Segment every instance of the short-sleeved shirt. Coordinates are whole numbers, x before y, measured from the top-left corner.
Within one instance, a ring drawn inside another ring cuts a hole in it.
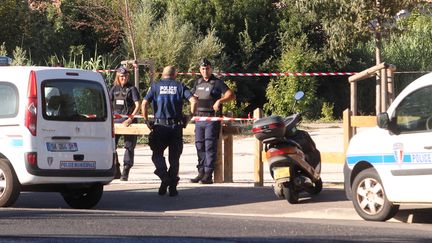
[[[183,101],[188,99],[192,97],[192,94],[189,89],[183,84],[178,81],[170,79],[162,79],[155,83],[152,84],[144,99],[148,101],[148,102],[152,102],[152,106],[154,113],[156,119],[181,119],[182,115]]]
[[[212,74],[207,81],[202,78],[196,80],[193,87],[192,92],[194,95],[198,97],[198,101],[197,108],[198,112],[203,111],[208,111],[206,112],[213,111],[213,105],[225,92],[229,90],[229,87],[221,80],[217,78]],[[204,97],[200,97],[199,92],[205,92]],[[222,111],[222,105],[220,105],[219,110]],[[201,89],[202,90],[197,92],[197,89]],[[211,90],[207,90],[211,87]]]
[[[214,86],[212,91],[211,92],[212,97],[216,98],[217,99],[221,98],[221,97],[225,92],[229,90],[229,87],[221,80],[217,78],[213,75],[211,75],[209,80],[207,81],[214,81]],[[201,79],[201,82],[207,82],[202,78],[195,80],[194,86],[191,92],[194,94],[196,91],[196,87],[200,82]]]
[[[116,85],[114,86],[110,89],[109,96],[112,103],[115,102],[114,94],[117,92],[122,92],[126,93],[126,97],[125,102],[126,100],[125,108],[120,108],[122,107],[114,104],[113,105],[115,114],[119,114],[128,115],[132,113],[132,112],[135,108],[135,102],[140,100],[140,96],[138,91],[135,86],[129,85],[131,84],[127,84],[123,87]]]

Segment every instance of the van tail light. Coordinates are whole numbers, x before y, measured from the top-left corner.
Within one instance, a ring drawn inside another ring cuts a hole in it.
[[[26,153],[26,162],[29,166],[33,168],[37,168],[37,152],[28,152],[30,153]]]
[[[25,112],[25,125],[33,136],[36,136],[37,124],[37,88],[36,75],[34,71],[31,71],[30,73],[28,85],[27,104]]]

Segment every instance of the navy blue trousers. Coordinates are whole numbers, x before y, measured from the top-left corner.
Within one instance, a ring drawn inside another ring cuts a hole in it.
[[[123,165],[126,166],[132,167],[134,164],[134,150],[136,146],[137,141],[137,137],[136,135],[116,135],[115,138],[115,143],[116,147],[117,147],[120,137],[123,136],[124,139],[125,151],[123,159]]]
[[[118,142],[121,136],[124,138],[125,152],[123,159],[123,165],[126,166],[132,167],[134,164],[134,150],[136,146],[137,140],[137,136],[135,135],[115,135],[115,145],[117,149]],[[117,123],[121,123],[128,118],[122,118],[120,119],[115,119],[114,122]],[[136,122],[136,120],[133,121]]]
[[[221,128],[221,122],[219,121],[210,122],[202,121],[197,121],[195,125],[195,144],[197,151],[198,159],[198,163],[197,168],[199,172],[212,173],[214,169],[217,157],[217,145],[219,137],[219,133]]]
[[[182,153],[183,147],[183,129],[182,125],[154,125],[153,130],[149,138],[149,144],[152,151],[152,160],[156,168],[154,172],[158,177],[162,179],[168,175],[172,180],[178,180],[179,166],[179,160]],[[170,166],[168,170],[164,154],[165,148],[168,148],[168,160]]]

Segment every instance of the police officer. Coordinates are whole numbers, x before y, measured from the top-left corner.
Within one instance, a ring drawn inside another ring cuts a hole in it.
[[[197,110],[197,115],[202,117],[217,116],[221,116],[222,107],[222,103],[228,102],[236,98],[234,94],[223,81],[215,77],[212,73],[212,67],[210,62],[206,59],[202,59],[200,63],[200,72],[202,76],[195,83],[192,91],[198,99]],[[217,157],[217,143],[221,126],[221,121],[215,121],[210,122],[204,121],[197,121],[195,124],[195,142],[198,158],[198,174],[195,178],[191,179],[192,183],[212,184],[213,182],[212,175]]]
[[[139,112],[140,106],[140,98],[138,90],[128,82],[129,80],[129,72],[125,67],[121,67],[116,70],[116,74],[114,84],[109,93],[113,108],[114,114],[129,115],[129,117],[118,118],[113,121],[116,123],[121,123],[127,127],[132,123],[136,123],[136,118],[131,118]],[[123,160],[123,170],[121,174],[120,180],[124,181],[128,181],[129,172],[134,163],[134,150],[136,145],[137,139],[137,135],[123,135],[124,140],[125,148],[125,152]],[[122,135],[115,135],[115,142],[116,148],[119,140]]]
[[[193,114],[196,109],[196,99],[187,87],[183,84],[175,80],[176,74],[175,68],[171,66],[166,66],[163,71],[161,80],[156,83],[152,84],[142,103],[142,113],[149,129],[152,130],[149,136],[149,143],[150,147],[153,152],[152,156],[152,160],[156,168],[154,172],[161,180],[161,184],[158,193],[160,195],[165,195],[168,187],[169,192],[169,196],[178,196],[177,186],[179,179],[178,175],[179,169],[179,161],[183,148],[183,127],[187,125],[182,121],[184,120],[182,112],[183,100],[189,100],[190,104],[190,113]],[[155,119],[153,124],[148,123],[148,106],[151,101]],[[170,166],[168,170],[164,155],[164,150],[168,147],[169,151],[168,159]]]

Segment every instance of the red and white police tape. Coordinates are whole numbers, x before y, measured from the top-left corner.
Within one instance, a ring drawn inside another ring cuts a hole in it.
[[[261,76],[268,77],[292,76],[348,76],[356,74],[358,72],[270,72],[266,73],[262,72],[256,73],[233,73],[223,72],[219,72],[217,73],[213,73],[214,75],[219,76],[228,76],[249,77],[257,77]],[[178,72],[178,75],[202,75],[198,72]],[[96,72],[103,73],[111,72],[115,72],[117,70],[113,69],[109,69],[105,70],[96,70]]]
[[[275,72],[265,73],[261,72],[257,73],[229,73],[222,72],[218,73],[213,73],[214,75],[219,76],[229,76],[250,77],[255,77],[262,76],[269,77],[273,76],[277,77],[282,76],[342,76],[353,75],[357,73],[358,72],[310,72],[312,73],[306,72]],[[194,72],[180,72],[177,74],[182,75],[200,75],[200,73]]]
[[[240,118],[222,117],[205,117],[195,116],[191,118],[191,121],[208,121],[206,122],[213,121],[253,121],[257,119],[253,118]],[[117,119],[122,118],[145,118],[141,115],[134,115],[136,116],[128,115],[115,114],[114,113],[113,118]],[[154,116],[148,116],[151,118]]]

